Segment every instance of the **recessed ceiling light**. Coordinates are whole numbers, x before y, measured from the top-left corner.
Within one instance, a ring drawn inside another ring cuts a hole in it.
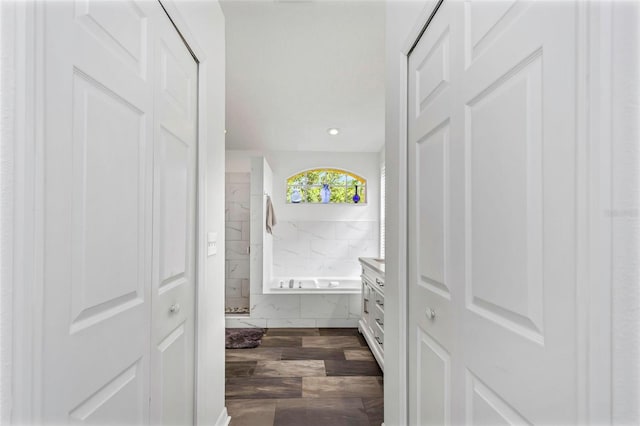
[[[339,129],[335,128],[330,128],[326,131],[332,136],[335,136],[339,134]]]

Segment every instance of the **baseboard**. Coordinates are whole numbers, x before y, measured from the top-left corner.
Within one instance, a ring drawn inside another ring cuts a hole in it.
[[[228,414],[226,407],[223,407],[223,408],[215,424],[215,426],[228,426],[230,422],[231,418]]]

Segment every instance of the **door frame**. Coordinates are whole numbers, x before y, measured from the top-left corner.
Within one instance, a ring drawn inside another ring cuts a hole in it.
[[[0,148],[4,162],[0,171],[2,182],[2,197],[0,207],[0,224],[2,231],[0,266],[1,270],[0,327],[0,423],[38,424],[41,417],[43,311],[44,201],[44,84],[44,2],[0,2],[0,18],[3,23],[0,38],[3,55],[2,85],[3,95],[1,107],[6,119],[1,123]],[[176,6],[177,0],[158,0],[177,30],[198,65],[198,82],[196,208],[196,248],[194,366],[194,424],[204,423],[202,409],[206,406],[207,391],[197,378],[207,360],[199,342],[207,339],[204,317],[204,301],[198,297],[207,281],[206,268],[206,230],[207,148],[207,70],[216,65],[206,58],[205,52]],[[229,419],[224,409],[216,424],[227,424]]]
[[[577,377],[578,397],[577,411],[579,424],[603,424],[611,422],[614,403],[612,390],[614,345],[612,338],[612,253],[612,219],[609,213],[613,211],[612,196],[612,161],[613,133],[612,104],[615,100],[611,90],[611,79],[614,68],[621,59],[612,57],[611,52],[614,13],[612,4],[605,2],[577,2],[577,50],[576,65],[577,73],[576,90],[577,94],[576,145],[576,257],[577,331],[576,342],[578,349]],[[385,419],[387,424],[408,424],[408,341],[409,337],[408,324],[408,249],[408,180],[408,88],[409,56],[443,0],[426,0],[422,11],[413,22],[389,23],[407,28],[405,41],[394,50],[400,73],[394,72],[391,78],[395,79],[400,90],[389,104],[399,112],[398,125],[392,131],[398,143],[389,149],[396,150],[394,157],[400,159],[399,164],[387,163],[387,174],[393,173],[399,188],[405,188],[398,194],[399,202],[386,217],[397,217],[398,223],[386,229],[394,228],[397,232],[398,252],[387,251],[387,271],[395,274],[387,279],[400,285],[388,289],[395,301],[393,308],[388,310],[395,318],[386,319],[397,335],[398,354],[384,360],[386,365],[394,364],[393,370],[397,377],[385,378],[386,386],[392,390],[385,393],[385,406],[393,404],[395,417]]]

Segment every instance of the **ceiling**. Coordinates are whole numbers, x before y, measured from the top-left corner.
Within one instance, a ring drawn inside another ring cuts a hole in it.
[[[268,0],[256,1],[222,0],[221,4],[226,18],[226,149],[231,150],[372,152],[382,149],[384,142],[384,3],[380,1]],[[328,128],[340,128],[338,136],[329,136]]]

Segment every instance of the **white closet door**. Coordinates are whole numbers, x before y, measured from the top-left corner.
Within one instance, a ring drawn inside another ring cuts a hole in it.
[[[45,2],[45,29],[44,182],[44,264],[43,337],[42,366],[42,415],[45,424],[147,424],[149,417],[149,367],[152,201],[153,121],[153,68],[149,66],[148,54],[153,36],[151,22],[160,10],[158,4],[146,2]]]
[[[195,233],[197,129],[197,64],[167,16],[163,14],[158,23],[158,34],[153,53],[153,65],[157,75],[154,91],[155,107],[154,131],[155,138],[154,153],[154,261],[152,295],[153,317],[152,326],[151,423],[159,425],[192,425],[194,417],[194,375],[195,253]]]
[[[410,424],[571,424],[577,421],[577,394],[576,296],[575,115],[576,4],[571,2],[444,2],[409,58],[409,301],[409,342]]]
[[[158,1],[79,1],[71,2],[45,2],[44,160],[44,288],[42,337],[42,375],[35,384],[44,424],[96,424],[111,425],[176,424],[185,425],[193,423],[194,341],[194,287],[196,66]],[[169,306],[180,304],[180,311],[169,314]]]

